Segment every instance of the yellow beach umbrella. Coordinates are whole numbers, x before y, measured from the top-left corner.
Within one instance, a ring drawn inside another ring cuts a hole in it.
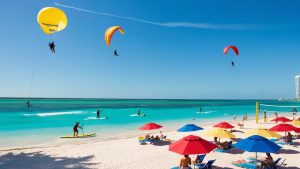
[[[228,131],[220,128],[215,128],[205,133],[204,134],[208,136],[220,138],[235,138],[236,136]]]
[[[253,129],[245,133],[246,136],[249,137],[247,136],[257,135],[268,138],[277,138],[282,137],[282,136],[274,132],[267,129],[261,128],[255,128],[257,129]]]
[[[293,123],[293,125],[298,126],[300,126],[300,121],[298,120],[294,120]]]

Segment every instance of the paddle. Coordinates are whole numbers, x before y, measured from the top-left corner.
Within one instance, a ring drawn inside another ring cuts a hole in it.
[[[84,137],[83,127],[84,125],[83,123],[81,127],[80,127],[82,131]]]

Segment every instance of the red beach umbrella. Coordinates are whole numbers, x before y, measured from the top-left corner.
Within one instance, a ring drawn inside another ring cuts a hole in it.
[[[148,123],[138,129],[143,130],[153,130],[158,129],[164,127],[155,123]]]
[[[300,133],[300,128],[296,128],[294,131],[294,132],[299,133]]]
[[[289,122],[293,121],[285,117],[278,117],[276,118],[271,120],[271,121],[275,121],[277,124],[278,120],[280,122],[286,123],[284,122]]]
[[[197,136],[193,135],[189,135],[169,145],[169,151],[170,151],[183,155],[202,154],[206,154],[218,147],[218,146]]]
[[[269,129],[271,131],[282,132],[286,132],[295,131],[297,128],[292,125],[283,123],[281,124],[279,124]]]
[[[226,122],[221,122],[217,124],[212,127],[217,127],[225,129],[230,129],[235,127]]]

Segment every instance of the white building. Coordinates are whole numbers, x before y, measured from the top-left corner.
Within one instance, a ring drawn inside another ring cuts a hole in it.
[[[300,75],[296,75],[298,76],[295,76],[295,80],[296,94],[296,99],[300,99]]]

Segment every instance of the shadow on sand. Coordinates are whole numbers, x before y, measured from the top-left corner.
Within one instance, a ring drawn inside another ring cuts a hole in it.
[[[159,146],[164,146],[169,145],[172,143],[169,141],[160,141],[155,143],[152,145]]]
[[[299,154],[300,152],[298,151],[293,150],[289,149],[281,149],[279,152],[279,154]]]
[[[4,155],[0,156],[0,168],[15,169],[30,169],[28,168],[37,169],[85,169],[94,168],[95,163],[91,163],[87,162],[89,161],[94,157],[92,156],[80,157],[76,158],[62,157],[52,157],[48,155],[44,154],[40,152],[36,152],[32,153],[22,153],[18,154],[8,153]]]

